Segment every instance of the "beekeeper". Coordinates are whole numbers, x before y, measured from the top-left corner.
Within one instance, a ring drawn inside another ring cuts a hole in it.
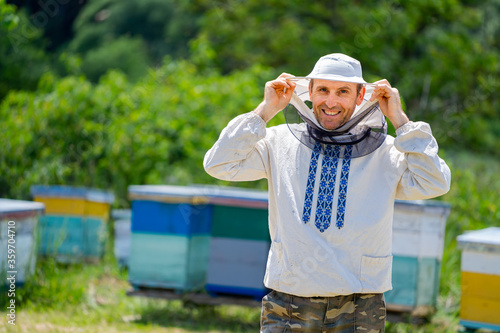
[[[272,291],[262,299],[261,332],[384,332],[386,310],[383,293],[391,289],[392,251],[392,224],[395,199],[426,199],[444,194],[450,189],[450,169],[438,155],[438,145],[427,123],[410,121],[403,111],[398,90],[386,80],[368,83],[363,79],[360,62],[344,54],[330,54],[320,58],[308,76],[298,77],[285,73],[266,83],[263,101],[251,112],[243,114],[230,121],[204,159],[205,170],[214,177],[230,181],[248,181],[267,178],[269,191],[269,232],[272,240],[263,284]],[[286,124],[267,128],[266,123],[285,107]],[[386,117],[396,129],[396,138],[387,134]]]

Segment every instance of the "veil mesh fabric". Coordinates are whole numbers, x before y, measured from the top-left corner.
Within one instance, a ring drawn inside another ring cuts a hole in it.
[[[361,105],[357,106],[350,120],[340,127],[333,130],[327,130],[320,125],[316,118],[312,109],[305,103],[310,103],[308,90],[309,80],[305,79],[301,79],[296,82],[297,84],[290,103],[284,111],[286,121],[290,130],[299,141],[313,150],[317,141],[324,146],[329,145],[352,146],[351,158],[361,157],[371,153],[378,148],[382,144],[386,137],[387,131],[387,124],[385,118],[380,109],[378,101],[369,102],[370,97],[373,92],[373,85],[367,84],[364,100]]]

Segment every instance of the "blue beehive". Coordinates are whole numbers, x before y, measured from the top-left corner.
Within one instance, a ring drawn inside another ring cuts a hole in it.
[[[131,248],[129,262],[129,281],[135,287],[158,287],[183,291],[201,289],[205,283],[209,246],[211,218],[211,208],[206,197],[202,195],[199,189],[195,188],[175,186],[129,186],[129,197],[132,201]]]
[[[5,274],[15,275],[16,285],[22,285],[28,277],[34,273],[36,262],[36,233],[39,217],[43,214],[44,208],[43,204],[34,202],[17,200],[4,199],[0,199],[0,276],[6,284]]]

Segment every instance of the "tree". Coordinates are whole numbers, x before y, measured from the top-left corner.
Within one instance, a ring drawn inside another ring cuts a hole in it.
[[[147,52],[153,63],[159,64],[165,55],[180,56],[187,56],[188,42],[196,33],[196,21],[186,5],[182,2],[170,0],[147,0],[143,1],[127,0],[120,1],[104,0],[91,0],[78,17],[74,25],[75,37],[70,46],[72,50],[82,54],[112,41],[122,36],[141,37],[147,45]]]
[[[31,25],[28,20],[25,12],[17,12],[14,6],[6,4],[4,0],[0,0],[0,101],[11,90],[31,90],[36,88],[38,80],[41,76],[50,66],[49,58],[43,49],[42,31]]]
[[[41,29],[44,39],[47,40],[45,47],[49,52],[54,52],[69,41],[73,36],[71,28],[74,20],[83,6],[86,4],[86,0],[71,1],[69,0],[8,0],[8,2],[20,8],[25,10],[28,14],[30,24],[35,27]]]

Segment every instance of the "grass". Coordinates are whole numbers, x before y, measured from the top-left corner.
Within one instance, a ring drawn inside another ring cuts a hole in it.
[[[260,309],[235,306],[197,306],[184,304],[180,301],[130,297],[125,294],[129,287],[126,271],[120,270],[112,254],[112,245],[108,244],[107,252],[101,263],[64,265],[49,259],[38,259],[36,279],[17,290],[16,301],[17,307],[15,327],[7,323],[5,298],[0,300],[0,332],[80,332],[84,333],[103,332],[257,332],[259,328]],[[436,311],[425,324],[398,323],[388,322],[386,331],[390,333],[414,332],[419,333],[446,333],[459,331],[460,281],[460,253],[455,242],[456,236],[467,230],[497,225],[500,218],[500,180],[497,176],[500,172],[500,162],[494,158],[472,154],[448,152],[443,155],[452,168],[453,182],[451,192],[442,198],[453,206],[447,222],[444,253],[441,272],[440,292]]]
[[[4,319],[0,323],[0,332],[143,332],[255,332],[258,328],[260,309],[231,306],[185,306],[180,300],[161,300],[127,296],[126,291],[131,288],[127,281],[126,272],[120,271],[113,259],[105,258],[101,264],[79,265],[61,265],[50,259],[39,261],[37,280],[19,290],[21,296],[15,326],[9,325]],[[2,311],[2,318],[6,317]]]

